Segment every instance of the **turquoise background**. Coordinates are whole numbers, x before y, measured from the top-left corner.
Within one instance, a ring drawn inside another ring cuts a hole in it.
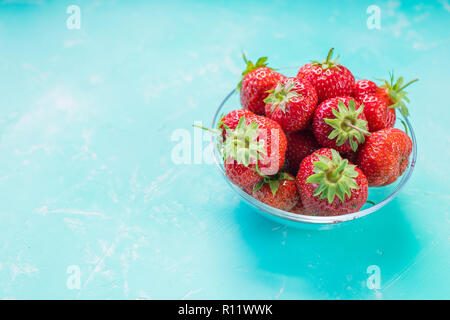
[[[0,1],[0,297],[7,299],[161,298],[356,299],[450,298],[449,207],[449,132],[450,6],[448,1],[274,1]],[[342,228],[329,231],[311,231],[288,228],[261,217],[224,183],[215,165],[173,162],[174,132],[192,133],[193,120],[208,124],[219,102],[237,84],[242,67],[241,50],[253,59],[266,54],[273,67],[298,67],[312,59],[324,57],[332,45],[341,56],[340,61],[359,78],[384,78],[391,69],[408,79],[419,77],[421,81],[410,88],[411,118],[417,136],[419,156],[414,174],[402,193],[382,210]],[[368,30],[366,8],[373,3],[381,8],[381,30]],[[73,3],[81,8],[81,29],[68,30],[66,8]],[[381,290],[371,290],[366,286],[368,266],[380,266]],[[73,285],[70,268],[80,270],[80,286]]]

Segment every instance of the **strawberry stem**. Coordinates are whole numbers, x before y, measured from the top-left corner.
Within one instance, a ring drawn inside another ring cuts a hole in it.
[[[417,78],[415,79],[414,79],[409,82],[403,86],[399,89],[397,90],[400,91],[404,89],[413,83],[418,81],[419,79]]]
[[[338,64],[337,60],[339,59],[339,56],[336,57],[336,59],[332,60],[333,52],[334,52],[334,48],[331,48],[328,53],[326,59],[326,60],[321,61],[317,61],[315,60],[311,62],[315,65],[320,65],[324,70],[327,69],[336,67]]]
[[[271,113],[278,107],[284,114],[286,111],[285,107],[291,98],[299,96],[299,95],[294,89],[296,84],[293,79],[289,79],[285,84],[280,82],[276,85],[275,89],[266,91],[266,92],[271,93],[264,100],[265,103],[271,105]]]
[[[248,61],[244,52],[242,52],[243,59],[246,65],[247,65],[249,61]]]
[[[220,133],[218,132],[220,131],[216,130],[202,126],[200,125],[194,124],[191,126],[195,127],[208,131],[212,133],[216,133],[214,134]]]
[[[332,182],[336,183],[339,179],[341,177],[341,173],[345,168],[346,164],[345,162],[341,162],[343,163],[337,168],[333,170],[334,169],[330,169],[331,171],[332,172],[328,175],[328,179]]]
[[[359,127],[354,125],[350,122],[345,120],[344,125],[356,130],[364,135],[370,136],[371,134],[370,132]]]
[[[334,48],[331,48],[328,53],[325,63],[328,64],[333,54]]]
[[[339,146],[343,145],[347,141],[348,141],[353,151],[357,150],[359,144],[363,144],[366,136],[370,135],[367,125],[367,121],[359,118],[359,115],[364,111],[364,105],[360,105],[356,111],[356,104],[353,99],[349,101],[347,106],[341,101],[339,101],[337,109],[332,109],[332,111],[334,118],[330,118],[324,119],[325,123],[331,126],[334,130],[329,134],[328,139],[336,139],[336,145]]]
[[[269,176],[262,174],[262,173],[259,168],[258,161],[259,163],[259,154],[257,158],[256,160],[257,160],[255,164],[255,169],[258,174],[259,175],[264,178],[267,179],[265,178],[269,178]]]
[[[344,203],[346,197],[350,198],[353,189],[360,189],[355,179],[359,175],[355,169],[357,167],[348,163],[348,160],[343,159],[336,150],[331,149],[331,157],[318,154],[314,154],[318,157],[318,161],[313,162],[314,167],[313,174],[306,179],[306,183],[309,183],[317,185],[313,195],[319,197],[319,199],[327,199],[328,203],[332,203],[336,196]]]

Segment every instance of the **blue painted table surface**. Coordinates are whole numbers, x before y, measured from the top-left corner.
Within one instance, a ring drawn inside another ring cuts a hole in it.
[[[321,2],[279,1],[273,2],[253,1],[0,1],[0,297],[7,299],[73,298],[84,299],[157,299],[246,298],[269,299],[337,299],[450,298],[449,263],[449,160],[450,6],[448,1],[339,1]],[[219,102],[238,82],[243,66],[241,50],[251,58],[267,55],[273,67],[298,67],[314,58],[322,58],[333,45],[341,60],[359,78],[384,78],[391,69],[408,79],[419,77],[420,81],[410,88],[411,118],[417,136],[419,157],[414,174],[402,193],[383,209],[348,226],[329,231],[311,231],[288,228],[261,217],[226,185],[215,166],[209,163],[194,164],[194,160],[175,164],[172,154],[176,133],[193,133],[192,123],[199,120],[208,125]],[[366,8],[374,3],[381,8],[381,29],[368,29]],[[379,266],[381,286],[377,291],[367,288],[368,266]],[[69,5],[80,7],[80,29],[68,29]]]

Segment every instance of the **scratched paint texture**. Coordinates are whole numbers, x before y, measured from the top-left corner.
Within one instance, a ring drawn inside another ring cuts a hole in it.
[[[449,132],[450,6],[448,1],[328,2],[264,1],[71,1],[0,1],[0,298],[21,298],[106,299],[215,298],[308,299],[450,298],[449,263]],[[358,77],[380,78],[394,67],[397,74],[421,79],[411,90],[411,118],[418,138],[419,156],[414,175],[402,193],[381,211],[345,227],[329,231],[307,231],[288,228],[260,217],[224,183],[212,164],[176,164],[171,160],[172,132],[183,127],[190,132],[193,120],[208,122],[221,99],[238,81],[242,66],[241,49],[253,58],[267,54],[273,67],[298,66],[324,54],[333,45],[343,61]],[[81,6],[81,30],[66,29],[66,7],[72,4]],[[381,7],[381,30],[368,30],[366,8],[373,3]],[[368,290],[366,268],[375,264],[381,269],[381,290]],[[67,286],[69,265],[80,269],[80,289]]]

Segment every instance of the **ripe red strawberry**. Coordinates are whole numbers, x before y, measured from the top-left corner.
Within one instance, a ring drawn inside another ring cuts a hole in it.
[[[394,126],[396,119],[396,114],[395,109],[400,107],[400,112],[407,117],[409,113],[405,101],[410,102],[404,89],[411,84],[419,80],[415,79],[403,85],[403,78],[401,77],[395,81],[392,73],[390,76],[390,81],[384,80],[384,84],[381,86],[377,86],[374,82],[367,80],[358,80],[355,84],[353,95],[359,102],[364,104],[365,107],[364,112],[368,122],[371,133],[385,128],[389,128]]]
[[[322,102],[316,109],[313,122],[313,132],[319,144],[325,147],[333,148],[342,153],[347,153],[357,150],[358,144],[362,144],[365,140],[364,136],[369,134],[367,126],[367,122],[364,113],[364,106],[360,104],[350,97],[335,97]]]
[[[314,87],[318,96],[319,103],[323,101],[334,97],[351,95],[352,93],[355,82],[355,78],[349,70],[337,62],[337,60],[331,60],[334,48],[332,48],[329,52],[326,60],[322,62],[314,61],[301,67],[297,75],[298,78],[306,78]]]
[[[352,163],[356,163],[357,159],[358,152],[351,152],[347,153],[341,154],[342,157],[346,159],[350,162]]]
[[[297,175],[299,168],[300,164],[304,158],[308,156],[320,148],[320,147],[311,131],[299,131],[287,134],[287,144],[286,159],[288,171],[293,175]]]
[[[296,131],[306,129],[311,121],[315,109],[317,105],[317,95],[314,88],[308,81],[299,79],[292,77],[287,77],[280,80],[272,89],[268,91],[271,94],[263,101],[266,103],[265,110],[266,116],[278,122],[284,131]]]
[[[251,186],[263,180],[263,177],[258,173],[254,164],[245,165],[240,163],[237,161],[230,158],[227,158],[224,163],[225,168],[225,172],[228,178],[235,184],[241,187],[246,187]]]
[[[242,116],[234,129],[226,128],[226,138],[222,146],[222,150],[225,162],[224,164],[227,176],[236,184],[243,187],[256,183],[262,179],[261,175],[275,175],[280,169],[284,163],[287,144],[286,137],[280,126],[274,121],[264,117],[255,115],[248,118]]]
[[[357,164],[367,177],[370,186],[383,186],[393,183],[398,177],[402,175],[409,163],[409,157],[412,151],[412,142],[409,136],[401,130],[394,128],[386,128],[373,133],[367,139],[365,143],[360,149],[358,153]]]
[[[297,204],[299,197],[294,178],[292,175],[285,173],[280,173],[276,175],[265,179],[256,185],[251,192],[251,196],[268,205],[282,210],[289,211]]]
[[[287,137],[278,123],[268,118],[261,116],[257,116],[253,119],[258,123],[258,141],[263,143],[266,152],[262,154],[259,166],[262,174],[267,175],[273,175],[279,172],[279,171],[283,166],[285,159],[285,155],[287,147]]]
[[[299,200],[295,206],[290,210],[290,212],[302,215],[316,215],[314,214],[309,212],[305,210],[305,209],[301,201],[301,199],[299,199]]]
[[[321,216],[340,215],[358,211],[367,201],[368,191],[368,185],[367,180],[363,172],[354,165],[350,164],[347,159],[342,159],[338,152],[334,149],[322,148],[304,159],[301,164],[296,180],[297,187],[299,191],[304,208],[308,212]]]
[[[259,58],[255,65],[250,61],[248,61],[244,55],[244,60],[247,65],[246,70],[242,73],[243,79],[238,85],[238,90],[240,90],[240,98],[242,107],[251,111],[259,115],[264,115],[265,111],[265,105],[264,100],[268,95],[267,91],[271,89],[280,79],[284,77],[283,75],[267,67],[267,58],[265,57]]]

